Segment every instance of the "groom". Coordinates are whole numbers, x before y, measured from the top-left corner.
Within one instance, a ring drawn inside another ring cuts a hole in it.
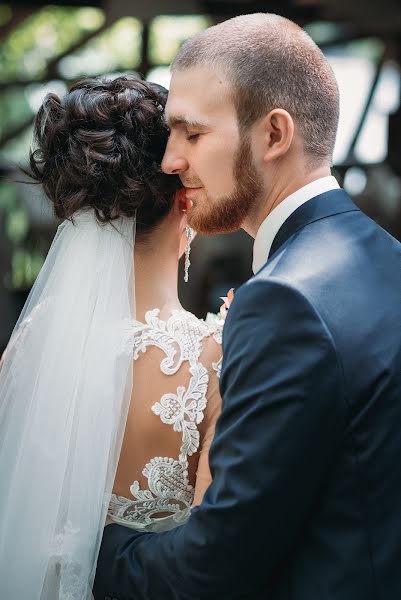
[[[192,202],[191,225],[203,233],[226,232],[242,227],[254,237],[254,276],[237,291],[227,317],[223,343],[224,357],[221,384],[223,406],[210,456],[213,480],[200,507],[194,509],[187,524],[162,534],[142,534],[114,524],[105,527],[94,590],[95,600],[233,600],[238,598],[280,600],[400,600],[401,587],[401,245],[356,208],[329,173],[337,126],[339,101],[336,81],[324,56],[307,35],[293,23],[275,15],[257,14],[231,19],[196,36],[181,49],[175,61],[167,110],[171,134],[162,166],[166,173],[178,173]]]

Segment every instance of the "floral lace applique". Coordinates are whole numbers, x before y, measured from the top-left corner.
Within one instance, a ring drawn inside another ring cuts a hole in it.
[[[206,368],[198,362],[191,366],[189,370],[192,376],[188,388],[180,385],[177,389],[177,394],[164,394],[160,401],[156,403],[152,406],[152,411],[157,415],[159,415],[163,423],[173,425],[174,431],[181,432],[183,441],[180,451],[180,460],[185,461],[187,456],[190,456],[196,452],[199,446],[199,433],[196,426],[201,423],[204,417],[204,411],[207,403],[206,396],[209,378]]]
[[[167,375],[175,375],[186,360],[189,364],[189,370],[191,377],[188,387],[179,386],[175,393],[164,394],[152,407],[152,411],[164,424],[173,426],[173,430],[182,434],[182,443],[178,459],[170,457],[155,457],[144,467],[143,474],[148,480],[148,489],[141,489],[138,481],[134,481],[130,489],[134,499],[129,499],[113,494],[109,507],[109,516],[116,520],[139,529],[150,528],[158,521],[164,521],[166,516],[176,524],[184,521],[188,516],[194,496],[194,488],[188,482],[188,457],[194,454],[199,448],[200,436],[197,426],[202,422],[207,402],[206,396],[209,380],[207,369],[199,361],[203,339],[211,335],[215,336],[218,332],[208,323],[198,319],[192,314],[183,310],[174,310],[167,321],[160,320],[160,309],[153,309],[145,314],[145,322],[130,321],[130,332],[124,343],[127,349],[130,344],[135,361],[150,346],[155,346],[162,350],[165,355],[160,365],[161,371]]]
[[[195,362],[199,357],[202,350],[202,339],[210,335],[210,331],[205,322],[198,319],[192,314],[183,310],[174,310],[171,317],[166,321],[159,319],[160,309],[153,309],[145,314],[145,324],[138,321],[132,321],[131,337],[135,361],[139,356],[140,352],[145,352],[148,346],[156,346],[166,354],[166,358],[161,363],[161,371],[167,375],[174,375],[179,369],[184,361]]]

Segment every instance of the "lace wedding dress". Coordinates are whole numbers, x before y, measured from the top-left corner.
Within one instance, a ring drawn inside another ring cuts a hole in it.
[[[158,308],[146,312],[144,322],[130,321],[125,341],[125,350],[132,353],[134,361],[134,387],[115,484],[108,512],[110,520],[143,531],[166,531],[186,521],[192,505],[199,502],[211,479],[208,464],[208,451],[213,436],[215,423],[220,411],[220,398],[218,388],[221,358],[222,319],[201,320],[185,310],[174,310],[163,319]]]

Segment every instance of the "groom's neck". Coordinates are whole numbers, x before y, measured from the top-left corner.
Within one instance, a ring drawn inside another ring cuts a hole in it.
[[[259,228],[264,221],[273,210],[284,200],[289,196],[306,185],[322,177],[329,176],[331,173],[329,165],[323,165],[305,172],[304,168],[295,169],[293,165],[293,169],[283,171],[277,170],[268,177],[263,198],[251,213],[247,217],[242,226],[243,229],[251,236],[255,238]]]

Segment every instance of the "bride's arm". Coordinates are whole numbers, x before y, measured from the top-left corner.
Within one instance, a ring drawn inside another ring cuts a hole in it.
[[[207,409],[205,412],[205,432],[202,440],[196,478],[195,491],[193,505],[195,506],[200,504],[207,489],[212,481],[209,464],[209,450],[214,436],[216,423],[221,411],[221,399],[218,380],[215,372],[213,372],[210,377]]]

